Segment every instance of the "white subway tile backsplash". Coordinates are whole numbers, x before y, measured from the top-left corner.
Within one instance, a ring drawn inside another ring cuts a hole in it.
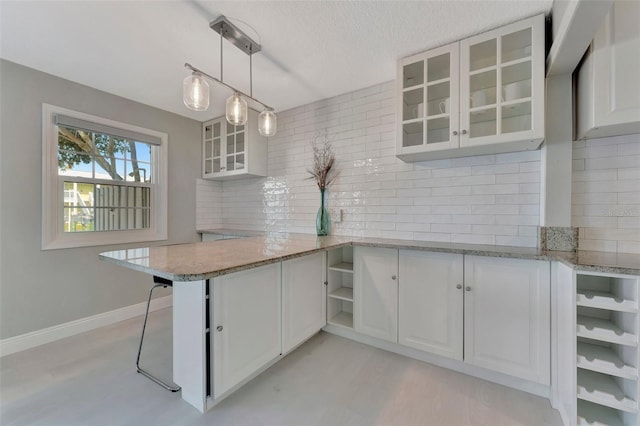
[[[314,182],[306,179],[312,163],[311,142],[316,135],[326,134],[336,153],[339,175],[328,191],[328,204],[331,212],[343,209],[343,222],[332,222],[332,233],[338,235],[384,237],[449,242],[537,246],[540,195],[540,151],[535,151],[408,163],[404,163],[395,156],[395,116],[394,81],[278,113],[279,133],[268,141],[268,177],[221,182],[206,182],[199,191],[212,195],[198,210],[198,216],[210,217],[211,226],[219,227],[313,233],[320,194]],[[207,201],[216,207],[209,210]]]
[[[640,135],[636,134],[574,142],[574,164],[572,190],[572,225],[580,227],[579,248],[586,250],[639,253],[640,240]],[[575,169],[576,161],[583,161],[581,169]]]
[[[222,193],[223,190],[221,182],[210,181],[202,179],[196,179],[196,229],[200,230],[222,228]]]
[[[627,253],[640,254],[640,241],[618,241],[617,244],[617,251],[623,253]]]
[[[537,236],[532,237],[516,236],[502,236],[498,235],[496,238],[496,245],[517,246],[532,246],[537,243]]]

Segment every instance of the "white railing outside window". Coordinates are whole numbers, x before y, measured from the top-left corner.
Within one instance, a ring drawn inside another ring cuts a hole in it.
[[[43,103],[43,249],[49,249],[162,240],[167,239],[167,201],[166,192],[167,145],[168,139],[167,134],[49,105]]]

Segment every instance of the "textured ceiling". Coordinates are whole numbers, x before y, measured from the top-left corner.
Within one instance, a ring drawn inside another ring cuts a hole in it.
[[[14,1],[0,0],[0,57],[70,80],[146,104],[202,121],[224,114],[224,101],[231,93],[212,83],[212,106],[205,112],[188,111],[182,103],[182,80],[189,74],[183,66],[185,61],[217,77],[220,71],[220,46],[218,34],[209,29],[208,22],[220,14],[240,21],[234,21],[250,35],[256,34],[264,49],[253,57],[253,95],[279,111],[394,79],[397,59],[538,13],[550,13],[552,0],[511,1],[251,1],[212,2],[208,1]],[[224,81],[242,90],[249,92],[249,57],[224,41]]]

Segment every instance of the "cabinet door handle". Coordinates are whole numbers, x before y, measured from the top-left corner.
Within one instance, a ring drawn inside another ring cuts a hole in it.
[[[452,132],[453,136],[457,136],[458,135],[458,131],[454,131]]]
[[[219,333],[220,332],[223,330],[223,326],[217,326],[216,329]]]
[[[457,284],[456,287],[458,289],[462,289],[462,284]]]
[[[471,287],[469,286],[468,286],[464,289],[468,292],[472,291],[471,290]]]
[[[467,134],[467,130],[464,130],[464,128],[461,132],[462,136],[463,135]]]
[[[392,280],[396,280],[397,276],[396,278],[396,275],[392,275],[391,279],[392,277]]]

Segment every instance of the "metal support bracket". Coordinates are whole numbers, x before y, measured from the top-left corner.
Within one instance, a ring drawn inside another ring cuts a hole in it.
[[[258,52],[261,50],[261,45],[248,36],[245,32],[229,21],[224,15],[221,15],[209,23],[210,28],[215,31],[249,56]]]

